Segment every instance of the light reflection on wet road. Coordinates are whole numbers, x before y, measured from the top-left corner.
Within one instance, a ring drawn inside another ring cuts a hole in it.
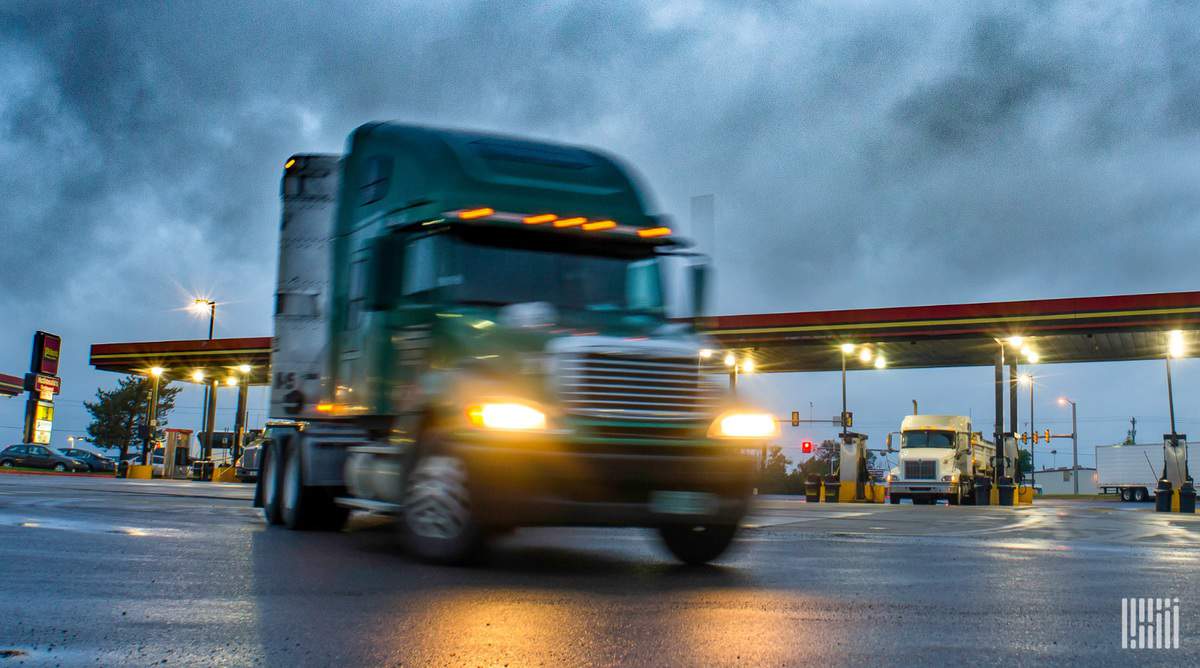
[[[1020,509],[832,505],[810,507],[791,499],[763,499],[734,553],[718,565],[693,570],[673,564],[644,530],[528,529],[500,541],[487,565],[470,569],[433,567],[412,562],[397,550],[388,523],[359,517],[346,535],[302,534],[263,528],[239,487],[2,475],[0,481],[0,647],[26,653],[6,661],[32,664],[303,665],[793,665],[1083,662],[1098,666],[1139,660],[1118,647],[1121,596],[1178,595],[1182,599],[1184,647],[1171,660],[1195,659],[1200,629],[1190,595],[1200,584],[1200,524],[1195,517],[1155,515],[1148,506],[1051,501]]]

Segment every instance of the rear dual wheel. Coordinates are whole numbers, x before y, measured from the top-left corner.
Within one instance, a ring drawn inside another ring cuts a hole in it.
[[[284,525],[293,530],[318,530],[337,531],[343,527],[349,515],[349,510],[336,504],[333,488],[329,487],[305,485],[304,465],[301,438],[293,438],[290,447],[284,447],[282,480],[279,505],[281,518]]]

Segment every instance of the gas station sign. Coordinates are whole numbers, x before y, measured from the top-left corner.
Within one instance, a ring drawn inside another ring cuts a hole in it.
[[[61,380],[57,375],[60,360],[61,338],[57,335],[42,331],[36,331],[34,337],[30,368],[30,372],[24,377],[24,387],[30,393],[27,401],[24,430],[24,441],[48,445],[51,439],[54,411],[53,397],[61,391]]]

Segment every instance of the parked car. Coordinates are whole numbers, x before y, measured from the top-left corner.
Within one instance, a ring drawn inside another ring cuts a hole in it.
[[[70,458],[77,459],[84,462],[88,466],[88,470],[94,472],[112,472],[116,470],[116,461],[112,459],[88,450],[77,448],[69,448],[58,451],[62,454]]]
[[[15,444],[9,446],[0,452],[0,467],[7,468],[19,467],[42,468],[63,472],[85,472],[89,470],[88,464],[81,460],[63,455],[52,450],[48,447],[38,444]]]

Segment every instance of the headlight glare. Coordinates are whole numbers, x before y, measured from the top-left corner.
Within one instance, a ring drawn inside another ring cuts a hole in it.
[[[740,412],[730,412],[719,417],[713,424],[709,431],[709,436],[717,438],[746,439],[764,439],[773,437],[778,434],[778,426],[775,419],[772,415],[764,413]]]
[[[512,402],[498,402],[494,403],[482,403],[468,407],[467,412],[468,421],[474,426],[489,429],[519,431],[544,430],[546,426],[546,414],[536,408],[527,404]]]

